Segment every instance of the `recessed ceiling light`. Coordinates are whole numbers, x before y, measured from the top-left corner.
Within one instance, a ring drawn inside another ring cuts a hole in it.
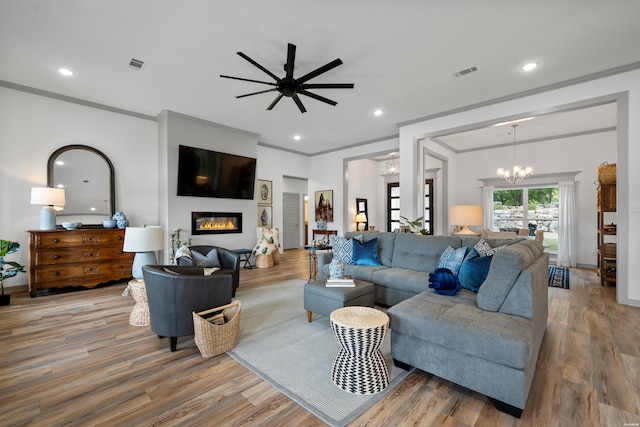
[[[293,139],[297,141],[301,140],[301,136],[299,135],[295,135],[294,134]]]
[[[521,69],[524,71],[531,71],[538,67],[538,63],[534,62],[530,62],[522,66]]]
[[[64,76],[68,77],[74,75],[74,72],[69,69],[61,67],[57,69],[58,72]]]
[[[384,112],[380,109],[378,109],[374,111],[374,115],[377,116],[381,116],[383,113]]]

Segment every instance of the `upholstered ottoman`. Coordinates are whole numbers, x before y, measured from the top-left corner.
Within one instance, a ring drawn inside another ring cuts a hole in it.
[[[360,306],[373,307],[375,302],[374,291],[374,285],[367,281],[355,279],[355,287],[325,287],[325,280],[306,283],[304,289],[304,308],[307,312],[308,323],[312,321],[312,313],[316,313],[328,317],[336,309],[348,306]]]

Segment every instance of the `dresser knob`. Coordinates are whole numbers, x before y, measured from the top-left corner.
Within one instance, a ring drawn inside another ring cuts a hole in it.
[[[58,243],[59,241],[59,239],[53,239],[53,243]]]
[[[54,276],[58,276],[61,274],[57,271],[53,273]]]
[[[54,254],[53,259],[58,259],[61,257],[59,255],[55,255]]]

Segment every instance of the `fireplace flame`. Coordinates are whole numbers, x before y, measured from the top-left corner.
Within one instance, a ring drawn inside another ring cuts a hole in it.
[[[227,221],[222,220],[218,221],[214,221],[208,220],[200,225],[199,230],[232,230],[236,228],[235,223],[230,219],[225,220]]]

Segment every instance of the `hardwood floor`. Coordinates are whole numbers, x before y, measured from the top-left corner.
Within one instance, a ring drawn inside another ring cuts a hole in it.
[[[225,354],[211,359],[202,358],[191,338],[180,338],[177,352],[169,352],[167,340],[160,340],[147,328],[128,325],[128,317],[134,302],[121,294],[127,284],[122,283],[101,288],[29,298],[27,291],[12,294],[10,306],[0,307],[0,426],[23,426],[95,425],[100,426],[203,425],[323,426],[322,422]],[[520,420],[497,411],[485,397],[423,372],[416,371],[350,425],[355,426],[619,426],[640,424],[640,308],[621,306],[615,302],[615,287],[601,287],[594,269],[571,269],[571,290],[549,288],[549,322],[526,410]],[[279,265],[268,269],[242,269],[238,298],[242,299],[242,289],[264,286],[291,278],[308,278],[308,260],[305,250],[286,251]]]

